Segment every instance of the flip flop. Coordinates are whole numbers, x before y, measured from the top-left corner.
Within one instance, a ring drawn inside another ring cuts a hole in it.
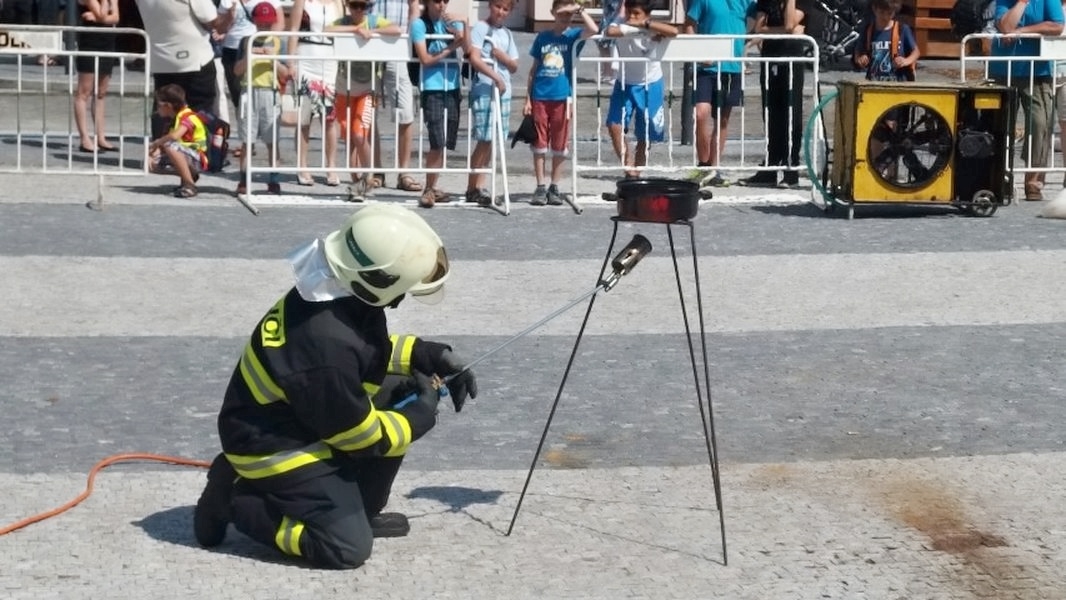
[[[412,177],[409,175],[401,175],[397,181],[397,189],[402,191],[417,192],[423,191],[423,186]]]

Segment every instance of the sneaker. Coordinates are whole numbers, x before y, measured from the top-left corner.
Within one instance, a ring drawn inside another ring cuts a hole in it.
[[[715,173],[714,175],[705,179],[701,183],[701,187],[727,187],[731,185],[729,181],[725,179],[719,174]]]
[[[534,206],[543,206],[547,203],[548,199],[547,190],[544,186],[538,186],[535,190],[531,199],[530,204]]]
[[[739,185],[750,187],[776,187],[778,183],[777,178],[777,173],[769,171],[762,171],[750,177],[738,180]]]
[[[267,184],[267,192],[270,194],[281,195],[281,187],[279,182],[272,182]]]
[[[480,190],[476,189],[468,189],[464,194],[464,201],[470,203],[477,203],[480,195]]]
[[[405,515],[398,513],[383,512],[370,518],[369,522],[374,538],[404,537],[410,532],[410,527],[408,519]]]
[[[559,192],[557,186],[553,185],[547,189],[546,200],[548,205],[555,206],[562,205],[565,201],[563,194]]]
[[[218,546],[224,540],[231,517],[230,503],[232,495],[233,485],[237,475],[229,461],[220,453],[213,461],[207,473],[207,484],[198,501],[194,513],[194,534],[199,544],[204,547]]]
[[[484,207],[488,207],[502,204],[502,201],[493,197],[489,190],[481,188],[477,190],[477,196],[476,201],[479,206]]]
[[[786,171],[782,178],[781,187],[792,189],[796,189],[799,185],[799,173],[792,171]]]

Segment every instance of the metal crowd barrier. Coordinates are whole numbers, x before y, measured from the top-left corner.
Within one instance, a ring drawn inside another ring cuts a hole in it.
[[[67,27],[0,24],[0,77],[12,82],[8,85],[0,85],[0,172],[17,173],[140,175],[147,173],[147,146],[150,139],[149,119],[154,103],[149,79],[150,57],[146,54],[122,52],[100,52],[65,48],[62,40],[68,36],[73,40],[79,32],[106,35],[134,34],[145,38],[146,48],[150,46],[145,32],[135,28]],[[116,146],[117,152],[83,152],[73,110],[78,88],[77,59],[90,59],[93,65],[92,90],[87,109],[87,126],[91,137],[94,133],[93,112],[96,102],[104,101],[106,120],[103,135]],[[107,59],[116,61],[105,95],[100,90],[100,64]],[[126,63],[138,59],[145,61],[145,73],[128,74]],[[47,55],[57,62],[55,66],[38,66],[36,60],[39,55]],[[64,114],[66,118],[56,119],[55,114]]]
[[[1037,34],[1018,34],[1010,35],[982,33],[965,36],[960,46],[960,81],[969,82],[995,79],[991,72],[993,63],[1007,63],[1005,79],[998,80],[1019,90],[1019,96],[1033,96],[1040,81],[1033,74],[1033,63],[1052,61],[1051,77],[1052,95],[1050,101],[1052,106],[1047,165],[1033,165],[1031,161],[1018,160],[1014,162],[1013,173],[1053,173],[1066,176],[1066,157],[1058,159],[1055,149],[1063,150],[1063,131],[1057,126],[1066,116],[1057,113],[1055,91],[1066,84],[1066,36],[1048,37]],[[990,47],[1000,44],[1016,43],[1020,39],[1039,39],[1039,53],[1034,56],[988,56],[970,53],[970,49],[984,44],[970,44],[972,40],[988,40]],[[1017,117],[1022,129],[1015,132],[1016,151],[1020,157],[1032,156],[1034,149],[1032,137],[1023,135],[1032,124],[1030,114],[1025,110],[1017,110]],[[1020,78],[1010,76],[1016,63],[1027,63],[1028,76]],[[1019,98],[1020,107],[1025,107],[1025,98]]]
[[[696,143],[682,143],[684,130],[696,132],[695,109],[686,115],[681,109],[686,94],[696,93],[694,78],[686,82],[684,74],[694,72],[697,66],[720,65],[724,62],[736,62],[741,64],[741,86],[744,104],[734,108],[729,118],[725,147],[714,169],[726,175],[769,170],[803,171],[802,158],[799,165],[769,167],[763,164],[767,147],[766,129],[767,115],[761,101],[760,64],[771,63],[791,69],[810,69],[802,94],[804,105],[812,107],[818,104],[819,76],[819,52],[817,43],[811,36],[774,34],[734,36],[726,35],[682,35],[661,40],[659,57],[634,58],[602,57],[593,51],[575,51],[574,62],[618,63],[618,68],[641,68],[653,59],[661,61],[665,91],[666,138],[662,143],[648,143],[647,164],[640,171],[647,176],[687,177],[711,168],[698,166]],[[579,198],[578,175],[585,173],[615,173],[620,177],[626,168],[616,157],[604,124],[612,88],[597,86],[596,93],[591,98],[575,93],[574,114],[595,113],[599,127],[592,139],[583,139],[575,126],[571,134],[571,155],[573,159],[573,195]],[[763,40],[784,39],[801,43],[808,49],[807,55],[790,57],[764,56],[735,56],[734,45],[737,39],[744,40],[744,47]],[[793,151],[791,131],[804,129],[805,122],[794,123],[789,113],[788,151]],[[761,114],[761,122],[756,128],[750,121],[753,114]],[[714,109],[715,122],[721,117],[721,109]],[[577,89],[576,67],[571,80]],[[585,105],[590,99],[595,106]],[[604,39],[594,35],[591,40]]]

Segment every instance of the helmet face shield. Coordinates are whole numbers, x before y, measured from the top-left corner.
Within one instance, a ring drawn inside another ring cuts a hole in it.
[[[393,205],[371,205],[353,214],[343,228],[328,235],[324,242],[327,260],[336,277],[359,299],[372,306],[387,306],[406,293],[420,297],[439,293],[449,274],[449,263],[440,239],[423,219],[408,209]]]
[[[439,247],[437,254],[437,258],[432,272],[407,292],[424,304],[436,304],[443,300],[444,294],[444,282],[450,270],[449,262],[444,247]]]

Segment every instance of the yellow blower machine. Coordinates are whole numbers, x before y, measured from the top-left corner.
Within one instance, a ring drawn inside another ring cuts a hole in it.
[[[991,216],[999,206],[1009,205],[1013,198],[1012,164],[1015,99],[1012,88],[986,83],[930,84],[860,81],[845,81],[837,84],[834,142],[826,199],[827,211],[837,206],[846,207],[850,219],[857,204],[950,205],[971,216]]]

